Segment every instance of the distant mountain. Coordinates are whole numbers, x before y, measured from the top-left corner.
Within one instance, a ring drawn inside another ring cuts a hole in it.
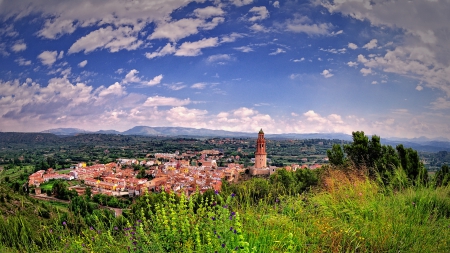
[[[94,133],[103,134],[117,134],[115,135],[119,134],[121,134],[123,133],[115,130],[100,130]]]
[[[141,126],[137,126],[126,131],[122,132],[122,134],[127,135],[133,135],[156,136],[177,136],[208,137],[248,137],[253,136],[256,134],[237,132],[233,132],[221,130],[199,129],[194,128],[174,127],[155,127]]]
[[[122,132],[114,130],[102,130],[95,132],[74,128],[60,128],[43,131],[42,133],[50,133],[59,136],[73,136],[83,134],[101,134],[151,136],[178,137],[209,137],[248,138],[256,138],[258,133],[234,132],[222,130],[201,129],[180,127],[159,127],[137,126]],[[430,139],[425,137],[414,138],[410,139],[404,138],[385,138],[381,137],[382,144],[394,146],[402,144],[406,147],[410,147],[416,150],[429,152],[450,151],[450,141],[445,138]],[[266,138],[271,139],[331,139],[348,141],[352,141],[352,136],[347,134],[337,133],[311,133],[303,134],[290,133],[286,134],[265,134]],[[20,135],[16,135],[14,136],[20,139]],[[36,138],[40,139],[40,137],[32,137]]]
[[[42,133],[49,133],[57,135],[69,136],[74,135],[85,133],[91,133],[91,131],[88,131],[76,128],[58,128],[54,129],[50,129],[45,131],[42,131]]]

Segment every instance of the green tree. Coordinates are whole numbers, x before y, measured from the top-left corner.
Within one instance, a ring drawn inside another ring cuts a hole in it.
[[[331,164],[336,166],[343,165],[344,163],[344,154],[340,144],[333,144],[332,148],[331,150],[327,150],[327,155]]]
[[[450,184],[450,167],[446,164],[442,166],[440,170],[436,172],[435,178],[435,182],[436,186],[446,186]]]

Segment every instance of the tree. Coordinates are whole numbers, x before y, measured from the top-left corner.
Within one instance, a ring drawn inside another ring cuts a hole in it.
[[[327,155],[331,164],[336,166],[343,165],[344,163],[344,154],[342,149],[340,145],[338,144],[334,144],[331,150],[327,150]]]
[[[440,170],[436,172],[435,178],[435,182],[436,186],[446,186],[450,184],[450,167],[446,164],[442,166]]]

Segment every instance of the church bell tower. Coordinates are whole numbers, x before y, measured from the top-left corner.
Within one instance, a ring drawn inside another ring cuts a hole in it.
[[[258,134],[255,156],[255,168],[257,169],[266,168],[267,166],[267,159],[266,146],[266,142],[264,137],[264,133],[262,129],[261,129]]]

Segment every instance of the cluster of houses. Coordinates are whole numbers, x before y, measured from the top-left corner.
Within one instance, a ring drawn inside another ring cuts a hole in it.
[[[168,154],[169,153],[156,153],[154,159],[149,159],[142,161],[134,159],[119,159],[115,162],[106,164],[97,164],[87,167],[85,163],[78,164],[67,174],[58,174],[52,168],[38,171],[29,176],[28,185],[36,187],[36,193],[40,193],[39,185],[52,179],[75,180],[79,180],[85,187],[76,186],[72,188],[80,194],[84,193],[86,187],[90,187],[93,194],[99,193],[117,196],[125,195],[134,196],[138,196],[150,191],[159,191],[163,190],[186,194],[187,196],[196,191],[203,192],[210,189],[220,191],[223,178],[229,181],[237,181],[240,173],[244,173],[244,169],[238,164],[231,163],[226,167],[217,167],[216,160],[221,158],[218,150],[205,150],[197,154],[192,152]],[[138,178],[139,170],[134,170],[132,165],[140,165],[145,167],[145,177]]]

